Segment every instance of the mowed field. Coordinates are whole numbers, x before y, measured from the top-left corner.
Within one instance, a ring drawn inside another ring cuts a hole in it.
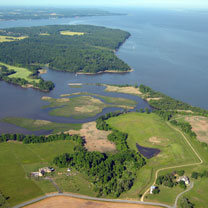
[[[3,42],[8,42],[21,40],[27,38],[27,36],[16,37],[10,36],[0,36],[0,43]]]
[[[129,113],[117,117],[111,118],[106,122],[112,127],[121,131],[129,134],[128,141],[127,139],[128,144],[131,148],[136,150],[136,143],[146,147],[151,147],[160,149],[161,151],[157,156],[147,160],[147,164],[138,172],[138,176],[136,181],[134,185],[131,190],[121,196],[123,198],[138,198],[138,194],[143,194],[146,189],[151,186],[154,180],[155,175],[155,171],[160,168],[173,166],[178,165],[190,164],[199,161],[195,155],[185,141],[181,134],[173,129],[164,121],[160,117],[155,114],[137,113]],[[161,193],[153,198],[149,194],[145,200],[150,200],[169,204],[173,204],[177,194],[183,191],[183,189],[169,189],[161,190]]]
[[[78,35],[78,36],[86,34],[82,32],[78,32],[66,31],[60,31],[60,34],[63,35],[73,36]]]
[[[29,82],[39,82],[39,79],[32,79],[28,77],[33,73],[27,69],[22,67],[18,67],[10,65],[0,62],[0,65],[4,65],[5,66],[10,70],[14,69],[13,70],[17,72],[8,76],[8,77],[13,78],[21,78],[27,80]]]
[[[56,192],[56,190],[51,183],[47,180],[33,180],[28,178],[28,174],[33,171],[37,170],[41,167],[49,166],[55,156],[67,152],[72,152],[74,147],[74,143],[69,141],[55,141],[57,142],[52,142],[40,144],[23,144],[16,142],[0,143],[0,189],[4,195],[9,197],[8,202],[10,206],[17,204],[42,195],[47,192]]]

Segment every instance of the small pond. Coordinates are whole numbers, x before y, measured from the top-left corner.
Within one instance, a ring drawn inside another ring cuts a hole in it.
[[[148,159],[149,159],[159,154],[160,153],[160,149],[154,148],[144,147],[140,145],[137,143],[136,146],[138,150],[142,155]]]

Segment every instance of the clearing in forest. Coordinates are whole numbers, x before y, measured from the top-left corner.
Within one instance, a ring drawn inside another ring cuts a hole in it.
[[[107,138],[108,136],[111,132],[109,131],[98,130],[96,127],[96,122],[89,122],[91,123],[87,123],[83,124],[81,129],[77,131],[75,130],[71,130],[65,133],[74,134],[78,134],[83,137],[84,137],[86,142],[85,147],[90,151],[96,151],[103,152],[116,151],[116,147],[114,143],[109,141]]]

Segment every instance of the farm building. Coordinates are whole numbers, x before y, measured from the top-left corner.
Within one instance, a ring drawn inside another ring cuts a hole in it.
[[[40,168],[39,171],[40,172],[44,174],[45,173],[50,173],[54,171],[54,168],[48,167],[42,167],[44,168]]]
[[[180,176],[177,180],[177,182],[184,181],[186,185],[190,185],[190,181],[188,177],[186,176]]]

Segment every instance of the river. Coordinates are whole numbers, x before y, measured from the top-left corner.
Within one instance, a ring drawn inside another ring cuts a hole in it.
[[[20,87],[8,84],[2,81],[0,83],[0,118],[11,116],[17,116],[38,119],[47,119],[59,122],[73,122],[75,121],[51,117],[41,108],[46,103],[40,99],[45,95],[59,98],[60,94],[78,91],[77,89],[69,88],[68,83],[95,83],[118,84],[145,84],[172,97],[186,102],[193,105],[208,109],[208,98],[207,94],[208,84],[208,29],[205,25],[208,18],[208,11],[180,10],[139,9],[128,9],[117,12],[123,12],[127,14],[126,16],[87,17],[79,18],[40,20],[0,21],[0,28],[20,26],[34,26],[60,24],[90,24],[115,28],[119,28],[130,32],[131,36],[121,47],[116,55],[130,65],[135,71],[125,74],[76,75],[72,73],[60,72],[49,70],[47,74],[41,75],[45,80],[51,80],[56,84],[56,88],[50,93],[46,93],[33,89],[24,89]],[[0,133],[17,131],[27,133],[22,129],[6,124],[0,123]],[[80,89],[85,91],[110,95],[116,95],[103,93],[103,88],[88,86]],[[137,108],[146,107],[146,103],[140,99],[131,97],[134,99],[139,99]],[[105,109],[104,114],[112,109]],[[120,94],[120,96],[129,97],[126,95]]]

